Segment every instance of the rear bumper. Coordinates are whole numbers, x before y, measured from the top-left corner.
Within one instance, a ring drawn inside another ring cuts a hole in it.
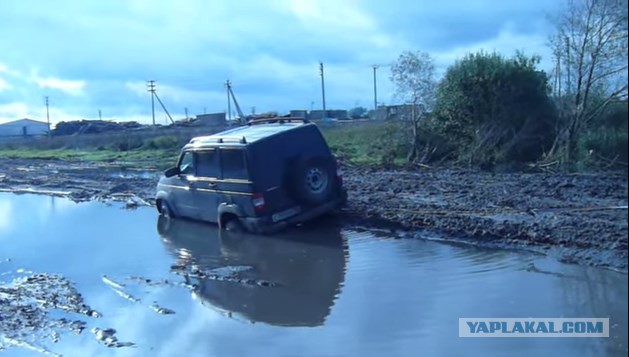
[[[347,203],[347,190],[343,188],[338,199],[329,202],[316,207],[311,208],[295,216],[279,222],[274,222],[268,217],[246,217],[241,219],[242,223],[248,231],[256,233],[267,234],[275,233],[284,229],[289,226],[311,220],[326,213],[342,207]]]

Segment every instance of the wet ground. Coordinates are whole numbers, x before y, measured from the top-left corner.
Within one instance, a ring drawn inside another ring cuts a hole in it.
[[[326,356],[509,355],[619,356],[627,354],[627,275],[605,269],[564,264],[540,255],[423,240],[407,239],[344,228],[331,221],[318,221],[318,229],[288,233],[275,237],[244,236],[219,233],[215,226],[178,220],[159,220],[154,209],[145,206],[129,212],[121,202],[108,206],[98,202],[75,203],[68,199],[38,195],[0,194],[0,354],[20,357],[48,355],[79,356]],[[458,318],[463,317],[610,317],[611,338],[458,338]]]
[[[368,226],[393,231],[404,237],[425,237],[426,233],[433,233],[448,241],[461,241],[487,247],[516,248],[544,254],[565,262],[604,267],[627,272],[628,255],[627,234],[628,230],[627,219],[628,189],[626,172],[608,172],[596,174],[498,174],[436,169],[405,171],[345,168],[345,181],[349,191],[349,208],[342,214],[346,227]],[[22,160],[2,159],[0,163],[0,191],[28,193],[36,192],[69,198],[77,202],[94,200],[123,202],[129,208],[152,205],[159,172],[125,168],[113,163],[94,164],[52,160]]]

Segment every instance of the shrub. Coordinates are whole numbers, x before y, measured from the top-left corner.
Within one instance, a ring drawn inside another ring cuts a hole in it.
[[[430,127],[449,141],[452,146],[458,148],[458,158],[483,165],[489,163],[534,161],[546,150],[550,147],[554,138],[553,130],[556,116],[553,104],[549,97],[549,88],[546,74],[536,68],[540,60],[535,57],[528,58],[521,54],[509,59],[497,54],[480,53],[468,55],[449,68],[438,87],[434,115],[434,119],[430,121]]]
[[[593,164],[601,160],[615,160],[626,164],[628,161],[628,153],[629,149],[628,140],[628,135],[627,131],[621,131],[610,129],[602,129],[588,132],[579,138],[578,149],[580,160],[588,163]]]
[[[159,137],[152,138],[145,141],[142,147],[146,149],[168,149],[179,148],[181,145],[180,141],[174,136],[157,136]]]

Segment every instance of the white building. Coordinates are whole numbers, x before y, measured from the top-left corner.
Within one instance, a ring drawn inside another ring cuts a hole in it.
[[[38,136],[47,135],[49,131],[49,125],[45,122],[43,122],[25,118],[5,123],[0,123],[0,138],[19,137],[23,137]]]

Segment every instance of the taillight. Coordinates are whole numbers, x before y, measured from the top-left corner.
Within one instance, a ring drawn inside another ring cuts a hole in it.
[[[264,212],[265,210],[265,202],[264,197],[262,193],[255,193],[252,198],[252,203],[256,212]]]

